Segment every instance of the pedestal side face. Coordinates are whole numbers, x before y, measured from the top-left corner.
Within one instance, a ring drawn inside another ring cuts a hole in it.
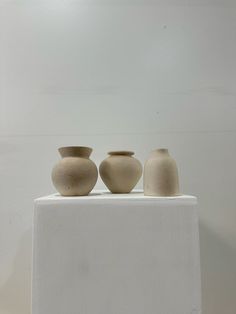
[[[200,278],[199,257],[198,224],[196,205],[186,204],[147,202],[131,201],[96,202],[79,204],[66,202],[48,204],[38,201],[35,210],[34,235],[33,299],[33,314],[158,314],[175,314],[200,313]]]

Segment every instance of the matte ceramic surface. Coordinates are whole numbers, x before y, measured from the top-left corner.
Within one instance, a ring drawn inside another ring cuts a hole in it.
[[[135,153],[134,152],[128,151],[115,151],[107,153],[111,155],[105,159],[100,165],[99,169],[100,175],[103,181],[109,190],[113,193],[129,193],[135,186],[139,180],[142,174],[142,166],[140,162],[135,158],[131,156]]]
[[[152,152],[149,158],[146,162],[144,168],[144,194],[152,196],[175,196],[180,194],[179,189],[179,185],[178,172],[175,160],[170,156],[167,149],[157,149]]]
[[[94,162],[89,159],[92,149],[88,147],[73,146],[69,147],[63,147],[58,149],[62,157],[62,161],[61,159],[52,170],[52,180],[55,187],[60,194],[64,196],[79,196],[88,195],[95,185],[98,177],[98,171],[96,166]]]

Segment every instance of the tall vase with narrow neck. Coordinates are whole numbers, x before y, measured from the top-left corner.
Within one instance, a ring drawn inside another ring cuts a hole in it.
[[[71,146],[67,147],[62,147],[58,149],[60,154],[62,158],[54,167],[52,171],[52,180],[54,185],[56,189],[61,195],[66,196],[79,196],[88,195],[95,185],[97,181],[98,175],[98,171],[96,166],[94,162],[89,158],[92,152],[92,148],[79,146]]]
[[[108,153],[109,157],[102,161],[99,168],[100,175],[103,181],[109,190],[113,193],[129,193],[135,186],[139,180],[142,174],[142,165],[137,159],[132,156],[135,153],[131,151],[113,151]]]
[[[151,152],[150,156],[146,162],[144,168],[144,195],[151,196],[176,196],[180,195],[179,188],[178,169],[175,161],[169,154],[168,149],[157,149]]]

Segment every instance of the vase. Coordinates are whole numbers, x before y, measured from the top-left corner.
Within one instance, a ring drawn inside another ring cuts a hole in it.
[[[103,181],[109,190],[113,193],[129,193],[135,186],[139,180],[142,174],[142,166],[140,162],[135,158],[131,156],[134,155],[134,152],[128,151],[113,151],[108,153],[109,155],[100,165],[99,169],[100,175]]]
[[[95,185],[97,181],[98,175],[98,171],[96,166],[94,162],[89,158],[92,152],[92,148],[79,146],[72,146],[68,147],[62,147],[58,149],[59,152],[62,158],[54,167],[52,171],[52,180],[54,185],[56,189],[61,195],[66,196],[81,196],[88,195]]]
[[[157,149],[152,152],[149,158],[146,162],[144,168],[144,195],[151,196],[175,196],[180,195],[179,188],[179,183],[177,166],[175,161],[169,154],[168,149]]]

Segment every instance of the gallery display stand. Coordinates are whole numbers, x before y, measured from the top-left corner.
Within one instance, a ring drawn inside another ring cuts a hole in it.
[[[94,191],[90,196],[80,197],[63,197],[56,194],[40,198],[35,200],[33,248],[32,314],[201,314],[200,268],[197,200],[194,196],[184,196],[164,198],[143,196],[142,192],[135,192],[128,194],[112,194],[101,191]]]

